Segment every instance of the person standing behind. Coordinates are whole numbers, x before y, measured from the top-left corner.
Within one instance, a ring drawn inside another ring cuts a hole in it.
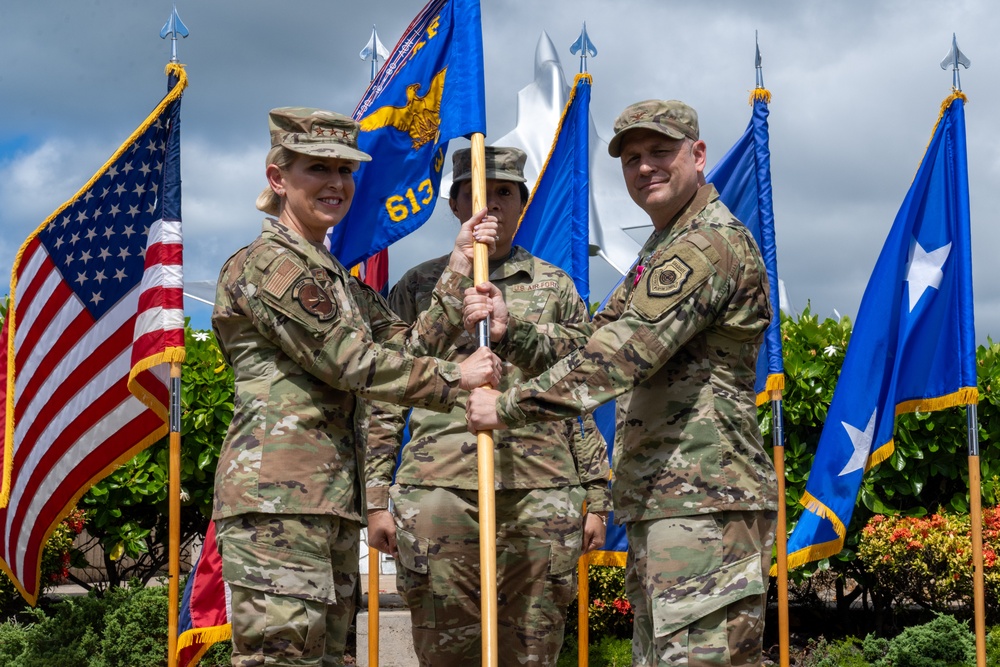
[[[372,398],[441,410],[452,409],[461,389],[499,382],[500,361],[486,349],[458,364],[424,356],[444,351],[462,327],[450,325],[443,309],[462,306],[435,301],[434,311],[410,327],[395,317],[378,294],[352,277],[322,244],[328,230],[346,216],[354,194],[353,171],[370,157],[357,148],[358,124],[347,116],[317,109],[290,107],[270,111],[271,148],[266,160],[267,187],[256,203],[267,214],[260,236],[229,259],[221,270],[212,322],[221,351],[235,373],[234,415],[221,449],[216,473],[214,511],[223,578],[231,587],[233,666],[273,665],[342,665],[348,630],[354,615],[364,491],[360,478],[364,442],[355,436],[364,416],[357,399]],[[448,264],[459,276],[471,273],[473,236],[493,245],[497,222],[483,210],[463,223]]]
[[[705,183],[706,144],[700,138],[696,111],[680,101],[649,100],[628,106],[616,120],[608,153],[619,158],[629,195],[649,216],[655,228],[635,265],[594,321],[597,330],[581,349],[571,351],[565,342],[510,316],[499,291],[487,285],[466,290],[466,328],[492,311],[491,337],[534,358],[544,352],[554,364],[550,370],[503,393],[488,389],[474,389],[467,405],[471,430],[501,429],[588,412],[619,396],[613,486],[615,517],[626,524],[629,546],[626,574],[627,593],[634,608],[633,665],[759,665],[762,658],[765,594],[776,520],[776,477],[757,426],[754,387],[756,355],[771,316],[765,266],[749,231],[727,209],[713,186]]]
[[[368,495],[369,544],[398,558],[397,582],[411,613],[415,649],[421,665],[443,667],[480,664],[481,642],[477,441],[467,430],[462,399],[449,414],[414,408],[408,421],[412,436],[396,469],[402,438],[404,410],[376,405],[371,419],[365,475]],[[528,426],[498,434],[495,445],[498,598],[498,636],[502,665],[555,665],[562,644],[567,608],[576,595],[576,565],[581,553],[604,545],[604,521],[610,508],[606,445],[591,417]],[[523,172],[526,156],[520,149],[490,146],[485,153],[487,211],[499,221],[499,235],[489,263],[490,278],[505,295],[513,315],[542,327],[560,323],[577,344],[583,344],[591,330],[587,309],[568,274],[511,243],[528,194]],[[393,286],[388,304],[409,323],[430,306],[431,294],[448,261],[447,255],[412,268]],[[460,221],[471,213],[471,150],[455,151],[450,207]],[[479,346],[475,336],[466,333],[444,357],[454,362],[468,358]],[[541,368],[518,368],[505,363],[501,387],[512,387]],[[390,496],[395,515],[388,510]]]

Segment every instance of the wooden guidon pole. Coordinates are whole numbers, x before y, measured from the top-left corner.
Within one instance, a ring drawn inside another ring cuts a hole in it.
[[[782,395],[781,390],[772,390],[769,397],[772,403],[772,425],[774,463],[776,472],[778,497],[777,520],[777,571],[778,605],[779,667],[790,667],[789,645],[790,641],[789,628],[788,586],[787,539],[787,517],[785,497],[786,484],[783,440]]]
[[[369,558],[368,589],[368,666],[373,667],[378,667],[379,661],[379,598],[380,576],[380,552],[374,548],[369,546],[368,550]]]
[[[986,667],[985,595],[984,586],[984,568],[982,522],[980,453],[979,449],[977,404],[966,405],[969,450],[968,457],[970,511],[974,590],[974,621],[977,667]]]
[[[179,610],[179,561],[180,539],[180,488],[181,466],[180,434],[181,426],[180,396],[182,363],[173,361],[170,365],[169,398],[169,471],[168,490],[169,494],[168,563],[168,667],[177,667],[178,622]]]
[[[494,484],[494,443],[491,431],[479,431],[477,435],[479,520],[480,524],[480,557],[481,579],[480,594],[482,634],[482,666],[487,667],[498,667],[497,608],[496,519]],[[474,133],[471,138],[472,198],[472,209],[475,213],[485,207],[485,146],[483,133]],[[474,246],[474,283],[478,285],[489,280],[489,250],[487,245],[477,242]],[[489,319],[480,322],[478,332],[480,346],[489,347]]]

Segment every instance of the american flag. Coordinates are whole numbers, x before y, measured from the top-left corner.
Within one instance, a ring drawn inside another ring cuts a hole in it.
[[[0,553],[4,570],[32,605],[40,592],[41,549],[54,528],[89,488],[123,462],[167,434],[168,367],[159,364],[184,360],[184,333],[179,158],[179,107],[187,76],[179,65],[170,65],[172,89],[148,117],[80,191],[41,224],[19,249],[12,273],[9,308],[0,335],[0,368],[3,372],[3,430],[0,437],[4,468],[0,499]]]

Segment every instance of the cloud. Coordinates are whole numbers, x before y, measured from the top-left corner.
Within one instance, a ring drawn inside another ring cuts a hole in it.
[[[585,20],[599,54],[588,62],[593,81],[592,113],[599,133],[607,139],[613,119],[628,103],[647,98],[681,98],[698,108],[711,164],[739,137],[749,119],[748,94],[754,83],[754,32],[759,35],[765,83],[772,93],[770,127],[779,270],[797,307],[811,301],[814,312],[854,314],[876,258],[926,147],[940,104],[950,90],[951,74],[939,68],[955,34],[974,66],[961,74],[968,100],[967,120],[978,341],[1000,331],[1000,311],[993,287],[999,280],[993,249],[1000,246],[1000,227],[991,223],[1000,204],[1000,90],[991,82],[1000,60],[997,12],[991,0],[912,0],[750,3],[740,0],[681,4],[650,0],[555,0],[531,3],[520,0],[483,1],[488,140],[505,135],[515,124],[516,93],[533,79],[534,48],[543,29],[552,37],[569,80],[579,64],[568,50]],[[177,6],[192,35],[177,46],[191,80],[182,108],[184,210],[188,275],[199,280],[214,277],[225,258],[257,233],[261,216],[252,204],[263,183],[263,157],[267,149],[266,112],[277,105],[315,105],[350,114],[367,84],[368,68],[358,56],[374,24],[390,49],[423,3],[419,0],[388,0],[374,4],[297,0],[278,9],[266,0],[214,0]],[[40,0],[5,5],[5,25],[14,26],[0,43],[0,89],[4,122],[0,128],[0,214],[6,234],[0,240],[0,271],[8,272],[19,242],[85,182],[164,94],[169,44],[157,38],[170,4]],[[449,213],[442,207],[432,223],[391,252],[390,277],[395,279],[412,263],[444,252],[441,239],[453,234]],[[611,288],[614,275],[597,259],[592,293]]]

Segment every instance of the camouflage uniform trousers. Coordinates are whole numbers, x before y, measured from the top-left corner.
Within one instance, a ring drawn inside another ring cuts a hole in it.
[[[733,667],[761,664],[767,583],[777,514],[771,510],[750,512],[722,512],[635,522],[627,525],[629,545],[626,567],[626,589],[635,614],[633,633],[633,665],[647,667],[659,665],[688,665],[692,667]]]
[[[426,667],[462,667],[481,663],[480,568],[478,491],[397,485],[390,490],[396,520],[399,557],[397,585],[411,613],[414,645],[420,664]],[[503,490],[496,492],[498,624],[499,665],[555,665],[563,640],[567,609],[577,592],[576,566],[582,550],[582,507],[586,492],[579,486],[556,488]]]
[[[280,665],[289,667],[342,665],[347,636],[356,608],[360,527],[357,522],[330,515],[289,515],[253,513],[216,520],[217,536],[222,562],[222,575],[232,592],[233,667]]]

